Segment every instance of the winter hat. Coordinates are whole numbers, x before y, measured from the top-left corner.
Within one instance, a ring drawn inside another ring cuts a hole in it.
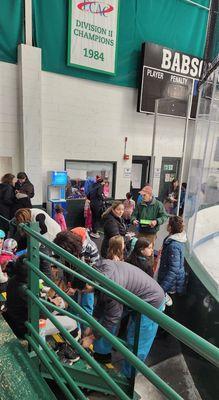
[[[2,230],[0,230],[0,239],[4,239],[5,237],[5,232]]]
[[[142,195],[147,194],[148,194],[152,195],[153,193],[153,188],[149,185],[147,185],[143,187],[139,193]]]
[[[96,177],[96,182],[100,182],[99,183],[103,182],[102,176],[101,178],[98,174]]]
[[[80,236],[81,240],[82,238],[82,243],[86,240],[87,236],[87,232],[85,228],[81,227],[78,227],[74,228],[70,231],[73,233],[79,236]]]
[[[14,251],[17,247],[17,241],[11,238],[10,239],[6,239],[4,242],[3,249],[6,253],[7,252],[13,253]]]

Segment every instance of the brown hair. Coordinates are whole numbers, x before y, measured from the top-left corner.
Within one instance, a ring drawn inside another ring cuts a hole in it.
[[[9,173],[5,174],[1,179],[1,182],[7,184],[12,185],[13,181],[13,180],[15,177],[13,174]]]
[[[113,260],[114,258],[114,256],[116,256],[122,261],[124,256],[123,251],[124,253],[124,239],[122,236],[118,235],[117,235],[109,239],[109,247],[107,255],[107,258]]]
[[[55,206],[55,209],[56,213],[63,213],[64,211],[63,207],[59,204]]]
[[[54,240],[54,243],[62,248],[74,256],[78,258],[79,258],[82,251],[82,241],[81,237],[69,231],[61,231],[63,232],[59,232]]]
[[[18,224],[22,223],[26,223],[31,221],[31,210],[28,208],[22,208],[18,210],[17,210],[15,214],[16,221]]]
[[[102,214],[102,218],[103,218],[108,215],[111,211],[115,210],[119,205],[123,205],[123,202],[118,200],[113,202],[111,207],[110,207]]]
[[[140,237],[136,242],[133,250],[130,255],[127,259],[126,261],[129,263],[142,269],[141,264],[140,260],[139,262],[139,257],[141,258],[143,257],[142,252],[144,249],[149,247],[151,243],[149,240],[144,237]],[[149,262],[147,263],[145,263],[145,272],[152,277],[153,277],[153,269]]]
[[[183,232],[184,228],[183,218],[179,216],[173,216],[169,218],[169,222],[168,225],[170,226],[171,230],[171,234],[174,234]]]

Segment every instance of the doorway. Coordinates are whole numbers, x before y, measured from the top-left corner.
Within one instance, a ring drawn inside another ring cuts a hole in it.
[[[132,162],[131,183],[131,190],[133,198],[136,202],[138,195],[138,194],[141,189],[145,184],[149,183],[150,169],[150,157],[146,156],[133,156],[132,158]]]
[[[159,195],[159,200],[163,202],[169,193],[170,187],[170,185],[173,179],[177,179],[179,175],[179,171],[181,158],[173,157],[162,157],[162,161],[160,178]]]

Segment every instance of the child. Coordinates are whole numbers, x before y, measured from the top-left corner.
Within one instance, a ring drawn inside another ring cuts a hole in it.
[[[132,200],[132,196],[131,193],[127,193],[126,196],[126,200],[124,202],[124,212],[123,217],[126,224],[128,227],[130,224],[131,216],[135,208],[135,202],[136,201]]]
[[[5,232],[4,231],[0,229],[0,254],[1,252],[3,247],[5,235]]]
[[[10,238],[5,240],[3,246],[0,256],[0,265],[5,264],[5,262],[12,261],[14,261],[16,258],[16,253],[18,245],[16,240]]]
[[[17,244],[16,240],[12,239],[6,239],[4,242],[2,250],[0,254],[0,292],[1,292],[7,289],[6,288],[8,280],[7,265],[10,261],[14,261],[16,260],[16,256],[15,254],[17,250]]]
[[[96,243],[93,242],[90,238],[85,228],[81,227],[76,227],[71,230],[72,233],[80,237],[82,242],[81,260],[88,263],[88,264],[92,266],[96,264],[100,257]]]
[[[153,247],[151,242],[150,244],[150,241],[143,237],[140,237],[135,243],[134,248],[127,260],[127,262],[138,267],[152,277],[153,277],[153,269],[150,262],[150,258],[153,252]]]
[[[55,218],[54,218],[56,222],[60,225],[62,231],[68,230],[67,229],[67,227],[65,219],[64,214],[63,215],[64,209],[60,206],[62,205],[56,205],[55,210]]]
[[[92,214],[90,206],[90,200],[86,197],[84,208],[85,227],[87,230],[92,231]]]
[[[163,289],[165,293],[182,293],[184,290],[185,280],[184,257],[184,251],[186,240],[186,234],[184,230],[184,226],[182,217],[177,216],[173,216],[169,218],[169,222],[167,228],[169,235],[164,239],[161,256],[160,265],[158,273],[158,282]]]
[[[109,247],[107,257],[108,259],[118,261],[123,261],[124,259],[124,252],[125,246],[124,239],[121,235],[117,235],[109,239]]]

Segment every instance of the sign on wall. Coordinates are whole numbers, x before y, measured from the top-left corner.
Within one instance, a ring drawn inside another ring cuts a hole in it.
[[[190,92],[193,96],[191,109],[189,114],[191,118],[195,118],[197,105],[198,93],[198,82],[201,75],[203,62],[200,58],[191,56],[153,43],[143,43],[143,61],[141,86],[139,91],[138,108],[138,112],[149,113],[155,112],[155,100],[159,99],[158,108],[158,114],[186,117],[187,111],[187,106]]]
[[[68,37],[68,65],[71,66],[98,71],[104,73],[115,75],[116,71],[116,57],[118,22],[119,0],[94,1],[78,0],[69,0],[69,14]]]

